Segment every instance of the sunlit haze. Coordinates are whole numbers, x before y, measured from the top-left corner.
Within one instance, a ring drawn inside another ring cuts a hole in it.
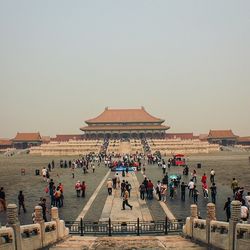
[[[0,129],[0,138],[13,138],[17,132],[39,132],[43,135],[70,134],[81,134],[80,127],[84,125],[84,121],[97,116],[107,107],[114,108],[139,108],[143,105],[150,114],[165,120],[165,124],[171,127],[167,132],[181,132],[208,133],[209,129],[232,129],[236,135],[250,135],[250,72],[249,68],[250,54],[250,1],[199,1],[121,1],[117,0],[109,1],[66,1],[0,0],[0,112],[1,116]]]

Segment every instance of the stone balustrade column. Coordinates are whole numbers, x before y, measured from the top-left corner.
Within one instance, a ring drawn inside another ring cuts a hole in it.
[[[51,220],[56,222],[56,224],[57,238],[61,237],[60,236],[60,221],[59,217],[58,208],[56,207],[52,207],[51,210]]]
[[[236,226],[240,221],[241,215],[241,202],[236,200],[231,202],[231,217],[229,221],[229,250],[235,250],[236,248],[236,239],[237,235]]]
[[[190,227],[191,237],[193,237],[193,225],[194,219],[197,219],[198,217],[198,209],[197,205],[193,204],[190,206],[191,211],[190,222]]]
[[[12,227],[14,232],[14,239],[12,240],[15,240],[15,249],[18,250],[22,250],[21,237],[20,223],[18,217],[18,212],[17,205],[15,204],[9,204],[7,207],[7,226]]]
[[[45,223],[43,217],[42,207],[40,206],[36,206],[35,209],[35,223],[36,223],[40,224],[41,232],[41,239],[42,247],[44,246],[45,234]]]
[[[215,208],[216,208],[214,203],[208,203],[207,205],[207,209],[206,226],[206,242],[209,246],[210,242],[210,232],[211,234],[210,225],[212,220],[216,220],[216,212]]]

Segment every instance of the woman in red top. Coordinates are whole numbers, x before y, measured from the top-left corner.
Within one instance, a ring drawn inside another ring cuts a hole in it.
[[[206,183],[207,177],[205,173],[203,174],[205,175],[203,175],[201,180],[202,184]]]

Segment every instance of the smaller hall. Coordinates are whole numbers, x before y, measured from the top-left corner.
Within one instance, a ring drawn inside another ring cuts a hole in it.
[[[113,139],[148,138],[165,138],[165,131],[169,129],[169,126],[163,124],[165,120],[155,117],[147,112],[144,107],[136,109],[114,109],[106,108],[101,114],[94,118],[84,121],[88,126],[81,127],[80,130],[85,131],[85,139],[101,139],[105,138],[109,139]]]

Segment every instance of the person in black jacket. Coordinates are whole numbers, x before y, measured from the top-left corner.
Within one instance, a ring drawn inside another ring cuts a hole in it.
[[[26,210],[24,202],[24,196],[22,191],[19,191],[18,200],[19,207],[18,208],[18,214],[20,214],[21,206],[23,209],[24,213],[26,213]]]

